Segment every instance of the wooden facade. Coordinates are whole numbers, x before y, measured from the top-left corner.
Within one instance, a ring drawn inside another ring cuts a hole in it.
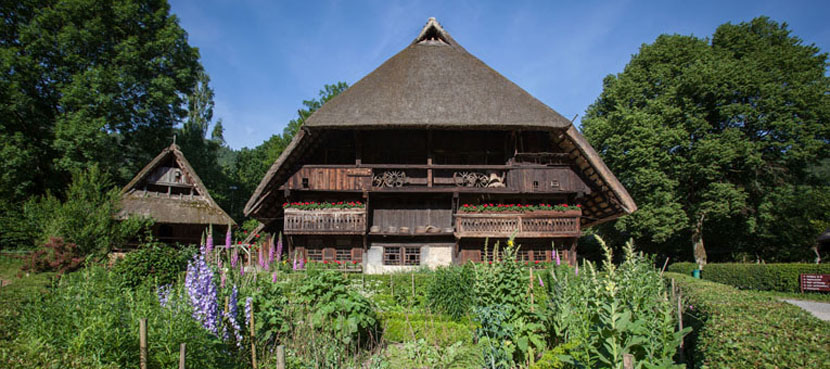
[[[556,251],[566,261],[576,261],[576,241],[584,228],[637,210],[629,195],[570,122],[467,53],[432,18],[412,44],[313,114],[267,173],[244,210],[261,221],[269,232],[281,231],[287,236],[290,252],[312,261],[344,261],[365,263],[365,271],[379,273],[415,266],[485,261],[484,239],[504,240],[513,235],[522,246],[518,256],[528,262],[549,261]],[[463,204],[565,204],[582,206],[579,210],[516,212],[464,212]],[[281,205],[293,203],[361,203],[360,208],[301,210]]]

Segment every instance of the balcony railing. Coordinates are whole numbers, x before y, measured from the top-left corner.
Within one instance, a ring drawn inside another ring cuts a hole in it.
[[[311,210],[285,209],[284,226],[284,233],[287,235],[299,235],[306,234],[310,235],[319,234],[362,234],[366,232],[367,217],[365,208],[363,209],[333,209]]]
[[[496,238],[509,237],[515,233],[516,237],[525,238],[570,237],[577,237],[581,236],[580,221],[581,212],[577,210],[564,212],[544,211],[525,213],[456,213],[456,234],[459,238],[466,237],[491,237]]]

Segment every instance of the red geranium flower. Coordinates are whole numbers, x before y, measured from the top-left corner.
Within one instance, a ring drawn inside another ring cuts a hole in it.
[[[329,262],[326,260],[324,260],[323,263],[326,264]]]

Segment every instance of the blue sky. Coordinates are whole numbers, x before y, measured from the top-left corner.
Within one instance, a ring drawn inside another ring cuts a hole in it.
[[[435,17],[457,42],[487,64],[566,117],[581,116],[601,92],[603,77],[620,72],[643,43],[650,43],[662,33],[709,37],[720,23],[748,21],[761,14],[789,24],[791,30],[807,44],[815,44],[824,52],[830,51],[830,1],[567,1],[326,1],[170,0],[173,12],[189,35],[190,44],[200,49],[202,62],[211,77],[215,95],[214,119],[223,118],[226,142],[233,148],[254,147],[283,129],[289,120],[295,118],[303,100],[315,97],[323,85],[341,81],[353,84],[410,43],[417,35],[429,17]]]

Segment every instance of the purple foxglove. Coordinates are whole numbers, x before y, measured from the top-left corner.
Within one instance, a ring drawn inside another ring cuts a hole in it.
[[[206,250],[207,254],[208,254],[212,253],[214,246],[214,242],[212,234],[212,225],[207,236],[206,246]]]
[[[227,230],[225,238],[225,247],[226,249],[231,247],[232,239],[231,226],[232,225],[228,224]]]
[[[269,240],[269,242],[268,263],[266,263],[270,266],[273,262],[275,257],[275,248],[273,238],[272,236]]]
[[[245,272],[244,267],[244,265],[240,264],[240,276],[244,276]]]
[[[556,266],[559,266],[560,264],[560,259],[559,252],[556,250],[554,250],[555,260]]]
[[[294,271],[298,270],[298,259],[295,257],[293,261],[293,269]]]
[[[299,269],[304,269],[305,265],[305,259],[300,259],[299,262]]]
[[[226,280],[226,276],[223,270],[221,268],[220,271],[220,288],[224,289]]]
[[[544,287],[544,284],[542,280],[541,276],[538,276],[538,279],[540,287]]]
[[[216,335],[219,333],[219,319],[218,296],[216,286],[213,280],[213,272],[206,262],[202,255],[197,254],[192,261],[188,263],[185,283],[193,310],[193,318],[201,323],[204,328]]]
[[[281,232],[280,234],[277,242],[276,249],[276,260],[279,262],[281,259],[281,257],[283,249],[283,244],[281,236]]]
[[[579,268],[578,263],[575,268],[575,275],[578,276],[579,270]]]
[[[231,254],[231,267],[234,268],[235,268],[239,258],[238,251],[238,249],[234,248]]]
[[[276,283],[277,281],[277,273],[275,270],[272,274],[272,283]]]

